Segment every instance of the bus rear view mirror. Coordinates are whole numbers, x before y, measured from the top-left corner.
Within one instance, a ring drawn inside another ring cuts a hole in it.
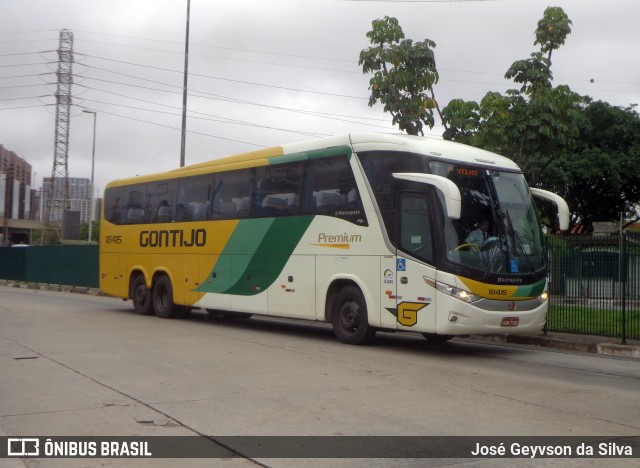
[[[550,201],[556,205],[558,210],[559,226],[561,231],[566,231],[569,227],[569,208],[566,202],[563,198],[556,194],[548,191],[536,188],[530,188],[531,193],[535,197],[544,199]]]
[[[461,195],[459,189],[455,183],[444,177],[432,174],[414,173],[393,173],[394,178],[404,180],[425,184],[433,186],[443,194],[445,202],[448,217],[454,219],[459,219],[461,214]]]

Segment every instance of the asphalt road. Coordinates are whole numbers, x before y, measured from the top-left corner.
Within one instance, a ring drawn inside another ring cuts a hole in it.
[[[190,319],[170,320],[134,315],[130,302],[105,297],[0,287],[0,435],[139,436],[174,435],[225,436],[295,435],[302,436],[350,436],[354,435],[413,436],[640,436],[640,364],[638,360],[454,340],[446,345],[432,345],[419,335],[379,333],[373,346],[348,346],[338,342],[327,324],[254,317],[247,320],[227,320],[197,311]],[[39,460],[0,460],[0,466],[183,466],[185,460]],[[300,466],[295,459],[189,460],[191,466]],[[465,460],[464,466],[512,466],[509,460]],[[563,466],[603,465],[603,460],[563,460]],[[435,458],[428,466],[456,466],[456,461]],[[395,461],[392,466],[425,466],[425,461]],[[361,466],[390,466],[389,460],[368,461]],[[605,460],[618,466],[635,466],[630,460]],[[335,466],[354,466],[354,460],[333,460]],[[326,460],[310,460],[304,466],[326,466]],[[546,465],[554,461],[535,460]]]

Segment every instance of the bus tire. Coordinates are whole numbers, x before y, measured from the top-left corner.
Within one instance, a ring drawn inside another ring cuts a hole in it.
[[[150,315],[154,313],[151,290],[147,287],[145,277],[141,274],[137,274],[133,279],[131,285],[131,297],[133,304],[134,311],[138,314],[143,315]]]
[[[153,307],[157,316],[161,318],[176,318],[179,314],[179,307],[174,304],[172,287],[170,279],[165,275],[161,275],[157,280],[152,290]]]
[[[370,326],[368,322],[367,308],[365,299],[360,289],[352,285],[348,285],[340,289],[333,302],[332,313],[331,317],[334,333],[339,341],[348,344],[360,345],[370,343],[374,337],[376,329]]]

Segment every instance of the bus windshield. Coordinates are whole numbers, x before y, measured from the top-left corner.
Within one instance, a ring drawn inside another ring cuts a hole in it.
[[[446,253],[448,262],[481,271],[485,275],[496,274],[505,275],[532,274],[545,267],[540,226],[524,176],[520,173],[492,170],[484,168],[432,160],[429,164],[433,173],[450,179],[458,186],[462,199],[462,207],[460,219],[444,218]]]

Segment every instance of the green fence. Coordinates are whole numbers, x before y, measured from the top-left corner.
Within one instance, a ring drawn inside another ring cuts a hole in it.
[[[0,279],[37,283],[89,287],[95,288],[99,287],[99,257],[97,245],[63,245],[59,246],[36,246],[21,248],[10,247],[0,248]]]
[[[640,339],[640,234],[626,234],[622,236],[547,236],[547,244],[549,271],[550,308],[547,323],[546,330],[605,336],[618,337],[624,339]]]

